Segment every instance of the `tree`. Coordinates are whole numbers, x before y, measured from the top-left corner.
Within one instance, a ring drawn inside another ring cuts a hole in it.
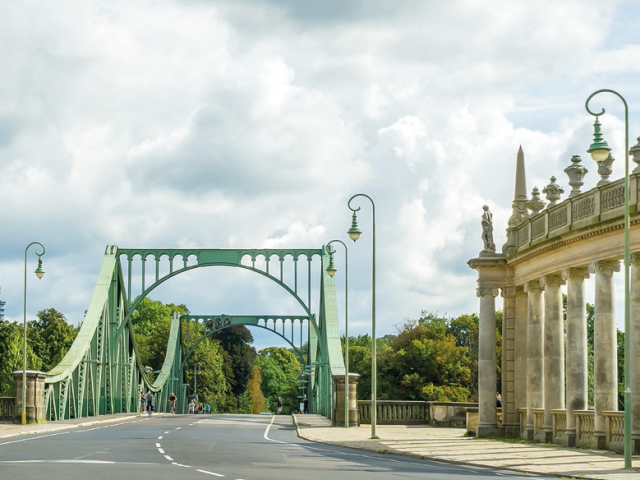
[[[0,320],[0,396],[15,396],[15,384],[12,372],[23,369],[23,325],[16,322],[12,322],[4,320]],[[42,361],[33,351],[29,342],[27,345],[27,369],[41,370]]]
[[[28,335],[28,341],[35,353],[42,361],[41,369],[45,371],[49,371],[59,363],[70,348],[78,333],[78,329],[68,323],[65,315],[52,308],[37,312],[38,320],[29,322]]]
[[[259,365],[254,365],[252,369],[252,374],[247,386],[247,391],[250,401],[250,411],[254,414],[258,414],[263,411],[265,411],[265,399],[261,387],[261,369]]]
[[[248,329],[244,326],[231,326],[217,332],[213,336],[220,344],[223,350],[229,354],[224,358],[233,373],[233,380],[230,382],[233,395],[239,397],[245,392],[252,373],[252,369],[256,355],[256,350],[249,344],[253,343],[253,338]]]
[[[255,362],[261,369],[262,378],[261,385],[268,407],[270,411],[275,411],[275,402],[278,396],[282,397],[283,403],[283,412],[286,413],[298,409],[299,403],[297,396],[298,394],[298,381],[301,371],[301,367],[299,361],[293,353],[284,347],[269,347],[259,351]]]

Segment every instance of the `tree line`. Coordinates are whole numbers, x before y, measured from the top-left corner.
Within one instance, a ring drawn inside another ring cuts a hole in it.
[[[377,338],[377,398],[381,400],[477,401],[479,319],[475,313],[451,318],[423,311],[419,318],[406,320],[396,327],[396,333]],[[293,350],[282,347],[271,347],[256,351],[250,330],[243,326],[232,326],[214,333],[199,344],[187,361],[184,370],[187,394],[192,396],[196,374],[198,401],[210,404],[212,412],[229,413],[259,413],[263,411],[275,412],[277,396],[282,398],[284,414],[299,409],[301,392],[302,366],[306,361],[306,344],[300,359]],[[131,317],[133,337],[142,364],[152,370],[160,370],[164,361],[173,312],[183,315],[190,313],[185,305],[165,304],[145,297]],[[27,369],[49,371],[59,362],[70,347],[80,328],[70,324],[62,313],[52,308],[38,312],[37,319],[27,322]],[[11,372],[22,369],[22,323],[3,320],[0,324],[0,396],[14,396],[15,388]],[[371,338],[368,334],[349,337],[350,371],[361,375],[358,385],[358,400],[371,399]],[[594,312],[593,305],[587,304],[587,319],[589,363],[589,403],[593,405],[593,350]],[[502,311],[496,312],[497,375],[496,393],[501,391]],[[624,334],[618,330],[618,372],[621,409],[624,378]],[[194,344],[196,332],[182,324],[183,352],[189,335],[190,345]],[[343,354],[346,340],[342,337]]]

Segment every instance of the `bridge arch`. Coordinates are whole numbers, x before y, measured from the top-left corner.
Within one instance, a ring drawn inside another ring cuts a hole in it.
[[[48,417],[57,419],[88,416],[125,411],[136,411],[140,392],[144,389],[154,390],[161,400],[157,404],[161,407],[168,388],[181,378],[182,356],[179,319],[173,318],[167,354],[160,375],[151,383],[140,361],[130,323],[131,314],[143,298],[160,285],[179,274],[201,267],[212,266],[236,267],[262,275],[278,285],[302,307],[304,315],[296,316],[279,315],[279,318],[305,318],[309,325],[309,364],[314,367],[313,386],[318,412],[330,417],[332,410],[332,373],[344,373],[338,329],[335,301],[335,284],[323,269],[329,259],[325,249],[161,249],[120,249],[113,244],[107,247],[92,299],[78,336],[64,359],[45,376],[46,389],[45,402]],[[314,269],[320,278],[318,313],[314,314],[312,303],[312,261],[319,256],[320,265]],[[307,259],[306,284],[308,293],[306,302],[299,292],[298,260]],[[140,265],[140,293],[132,303],[133,267],[135,261]],[[287,258],[293,259],[294,272],[285,280],[284,263]],[[168,272],[161,274],[161,261],[168,261]],[[122,268],[121,257],[127,262],[126,276]],[[263,269],[258,266],[260,257],[265,259]],[[153,278],[147,287],[147,276]],[[147,268],[150,263],[153,267],[148,274]]]

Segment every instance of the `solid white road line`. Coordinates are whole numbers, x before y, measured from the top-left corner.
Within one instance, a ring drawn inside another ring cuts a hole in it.
[[[224,475],[216,473],[198,469],[199,470],[195,470],[197,471],[206,474],[219,477],[224,477]]]

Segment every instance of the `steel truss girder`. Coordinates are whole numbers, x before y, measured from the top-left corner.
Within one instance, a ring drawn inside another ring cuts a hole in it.
[[[308,322],[309,363],[313,370],[308,393],[316,412],[330,417],[332,413],[332,393],[331,374],[344,373],[338,328],[334,280],[324,272],[329,259],[325,249],[272,250],[268,249],[236,250],[165,250],[121,249],[111,244],[106,250],[94,292],[86,315],[75,341],[61,362],[45,376],[45,403],[49,419],[91,416],[124,411],[137,411],[139,395],[147,389],[156,395],[156,409],[166,411],[168,395],[171,391],[184,393],[183,370],[184,361],[193,350],[182,353],[180,319],[176,314],[173,319],[164,363],[159,377],[151,384],[137,354],[134,337],[130,329],[129,318],[138,303],[156,287],[173,276],[195,268],[207,266],[233,266],[253,271],[276,282],[298,301],[307,315],[297,316],[235,316],[238,323],[267,329],[279,335],[295,347],[292,333],[291,338],[276,328],[278,320],[283,328],[286,322]],[[311,312],[311,262],[315,255],[320,256],[320,302],[317,316]],[[142,261],[142,294],[131,304],[131,264],[137,255]],[[301,257],[307,260],[307,297],[305,302],[299,294],[298,275],[298,261]],[[145,262],[150,255],[155,262],[155,280],[151,286],[145,287]],[[294,260],[293,282],[284,279],[284,260],[290,256]],[[160,259],[164,256],[169,259],[169,273],[162,277],[159,272]],[[128,282],[124,281],[120,260],[121,255],[126,257]],[[214,331],[216,319],[230,316],[203,316],[203,332],[208,319],[212,319]],[[179,411],[184,411],[186,404],[179,393]],[[182,268],[174,269],[174,259],[182,258]],[[263,268],[256,267],[256,260],[262,256],[265,260]],[[274,255],[279,268],[272,268]],[[252,265],[241,264],[247,257]]]

